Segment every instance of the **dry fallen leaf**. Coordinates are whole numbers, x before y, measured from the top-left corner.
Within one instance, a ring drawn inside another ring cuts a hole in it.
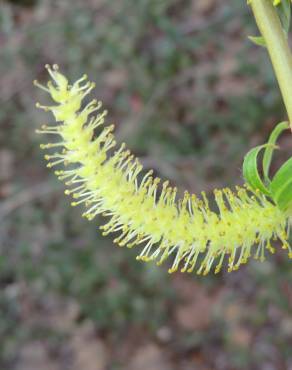
[[[172,366],[170,364],[163,351],[159,347],[154,344],[149,343],[138,349],[131,360],[127,370],[172,370]]]
[[[195,15],[204,15],[208,13],[213,10],[216,4],[216,0],[194,0],[192,3],[193,10]]]
[[[98,338],[96,336],[94,332],[94,326],[89,322],[83,325],[76,330],[70,344],[70,348],[72,352],[72,356],[73,364],[71,368],[73,370],[79,370],[83,369],[90,370],[105,370],[107,365],[107,361],[108,357],[106,348],[103,342]]]
[[[210,294],[207,289],[192,281],[184,279],[176,279],[175,284],[177,290],[179,295],[182,299],[182,303],[178,305],[175,314],[176,319],[179,325],[184,329],[193,331],[206,329],[211,323],[211,318],[214,302],[217,298],[217,295]]]
[[[56,361],[50,357],[47,350],[45,346],[42,342],[29,342],[23,346],[20,350],[17,363],[15,369],[16,370],[61,370]]]
[[[230,340],[233,345],[240,347],[245,348],[249,347],[252,341],[252,335],[251,331],[244,327],[239,325],[235,325],[230,333]]]

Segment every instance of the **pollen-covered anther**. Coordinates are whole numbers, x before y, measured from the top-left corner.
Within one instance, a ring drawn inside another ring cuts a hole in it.
[[[45,86],[39,83],[38,80],[34,80],[33,83],[33,85],[49,93],[50,93],[49,89]]]
[[[38,102],[35,104],[37,108],[42,109],[45,111],[49,111],[49,107],[48,106],[44,106],[42,105]]]

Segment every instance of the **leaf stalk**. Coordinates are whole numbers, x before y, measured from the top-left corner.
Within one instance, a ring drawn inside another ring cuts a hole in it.
[[[276,76],[286,108],[289,120],[291,131],[292,129],[292,57],[287,38],[280,21],[279,17],[275,8],[270,0],[253,0],[251,3],[251,7],[260,32],[264,38]]]

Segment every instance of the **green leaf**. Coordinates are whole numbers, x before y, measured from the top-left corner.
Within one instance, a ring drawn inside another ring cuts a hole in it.
[[[281,22],[283,28],[286,33],[287,34],[288,34],[290,26],[291,14],[291,1],[289,0],[282,0],[280,4],[277,7],[277,8]]]
[[[289,209],[292,205],[292,158],[288,159],[280,168],[275,175],[270,185],[271,194],[274,200],[281,210],[285,210]]]
[[[269,175],[268,177],[272,157],[274,149],[276,148],[275,144],[279,136],[284,130],[289,128],[289,125],[287,121],[278,124],[274,129],[270,135],[268,142],[268,144],[272,144],[272,146],[267,146],[264,152],[263,159],[263,170],[264,180],[268,185],[270,182]]]
[[[254,148],[249,151],[244,158],[243,165],[243,176],[245,180],[250,187],[255,190],[259,189],[260,191],[266,195],[270,195],[270,192],[264,184],[261,179],[258,171],[257,160],[258,155],[261,150],[268,146],[272,146],[274,145],[268,143],[263,145]]]
[[[248,39],[252,41],[255,44],[259,46],[266,47],[266,43],[264,38],[261,36],[248,36]]]

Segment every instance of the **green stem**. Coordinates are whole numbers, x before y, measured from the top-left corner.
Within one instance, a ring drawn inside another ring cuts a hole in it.
[[[291,129],[292,127],[292,57],[286,36],[283,30],[277,13],[275,8],[272,4],[272,0],[252,0],[251,5],[258,27],[265,41],[270,57],[280,88],[289,118]]]

